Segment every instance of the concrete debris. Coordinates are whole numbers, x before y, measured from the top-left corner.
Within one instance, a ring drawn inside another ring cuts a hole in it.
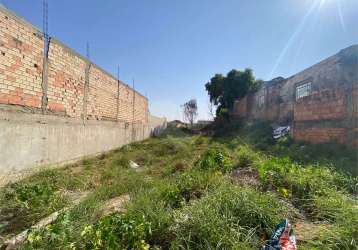
[[[138,164],[133,161],[130,160],[129,162],[129,166],[134,169],[136,169],[140,167]]]

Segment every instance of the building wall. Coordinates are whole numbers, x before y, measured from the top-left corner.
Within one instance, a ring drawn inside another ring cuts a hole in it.
[[[150,123],[149,129],[150,135],[155,136],[157,136],[161,134],[161,132],[167,128],[167,122],[165,118],[161,118],[150,115],[149,118],[149,125]]]
[[[38,36],[38,30],[10,14],[2,8],[0,10],[0,103],[19,105],[38,108],[41,108],[42,86],[41,88],[42,78],[41,70],[42,64],[43,41]]]
[[[345,89],[338,88],[334,89],[324,89],[311,94],[296,101],[294,111],[294,121],[315,121],[337,119],[343,119],[348,116],[347,102],[347,98],[349,93],[344,90]]]
[[[321,62],[306,69],[301,72],[286,79],[282,78],[277,78],[266,83],[257,93],[242,100],[237,101],[235,105],[234,113],[238,116],[253,120],[267,120],[277,124],[289,124],[293,126],[293,135],[296,140],[305,141],[313,143],[323,143],[331,141],[336,141],[347,145],[358,146],[358,134],[357,130],[358,112],[358,44],[342,50],[337,54],[326,59]],[[311,90],[310,95],[296,100],[296,87],[309,82],[311,83]],[[266,96],[264,105],[259,105],[259,100],[262,95]],[[251,99],[255,101],[249,105],[245,99]]]
[[[43,88],[42,84],[43,70],[43,56],[44,50],[42,33],[30,24],[23,20],[1,6],[0,9],[0,104],[17,105],[33,109],[34,112],[39,112],[42,107],[49,113],[75,118],[83,118],[97,120],[119,120],[127,122],[137,122],[148,123],[148,100],[143,96],[96,65],[63,44],[55,38],[51,38],[48,55],[48,81],[47,92]],[[47,97],[48,101],[46,108],[42,106],[42,96]],[[89,79],[87,89],[85,84],[87,78]]]
[[[39,30],[0,5],[0,181],[0,185],[42,166],[59,164],[119,147],[127,143],[148,138],[154,130],[158,133],[166,127],[166,120],[150,116],[148,109],[148,100],[143,96],[96,65],[63,44],[55,38],[51,38],[48,53],[48,78],[47,92],[43,80],[43,74],[44,62],[43,58],[44,48],[43,36]]]

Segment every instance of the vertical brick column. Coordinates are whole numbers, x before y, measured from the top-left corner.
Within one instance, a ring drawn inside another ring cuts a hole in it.
[[[48,99],[47,95],[48,91],[48,59],[50,44],[51,39],[49,37],[48,41],[46,41],[47,39],[44,35],[44,42],[43,61],[42,81],[42,95],[41,106],[43,115],[46,112],[48,103]]]
[[[119,97],[120,93],[119,89],[120,83],[118,79],[117,84],[117,101],[116,106],[117,104],[116,115],[116,119],[118,123],[119,120]]]

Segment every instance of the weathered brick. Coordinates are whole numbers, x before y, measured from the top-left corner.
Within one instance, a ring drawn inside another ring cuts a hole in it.
[[[340,143],[346,143],[346,141],[347,129],[343,128],[323,127],[313,127],[309,128],[303,128],[305,129],[295,128],[294,131],[294,136],[296,140],[309,142],[314,143],[324,143],[332,141],[336,141]]]
[[[4,10],[0,8],[0,15],[7,15],[7,19],[1,17],[0,30],[1,57],[0,66],[0,103],[40,108],[42,97],[43,39],[33,35],[39,33],[30,25],[25,23]],[[88,64],[87,60],[56,40],[52,40],[49,47],[48,70],[48,109],[75,118],[83,117],[84,105],[84,88],[86,76],[85,74]],[[112,76],[96,66],[92,65],[89,75],[88,97],[86,102],[87,114],[90,119],[99,119],[123,120],[128,122],[137,121],[144,123],[148,123],[148,102],[146,98],[136,92],[120,81],[118,86],[118,80]],[[118,87],[120,92],[119,101],[117,101]],[[133,106],[133,96],[135,92],[135,104]]]

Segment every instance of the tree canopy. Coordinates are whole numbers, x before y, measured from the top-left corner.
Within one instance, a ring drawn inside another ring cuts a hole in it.
[[[235,100],[242,98],[251,92],[257,91],[263,81],[256,80],[251,69],[245,69],[244,71],[236,70],[231,70],[225,77],[221,74],[216,74],[205,86],[210,98],[210,102],[217,106],[217,115],[224,109],[228,110],[232,110]]]

